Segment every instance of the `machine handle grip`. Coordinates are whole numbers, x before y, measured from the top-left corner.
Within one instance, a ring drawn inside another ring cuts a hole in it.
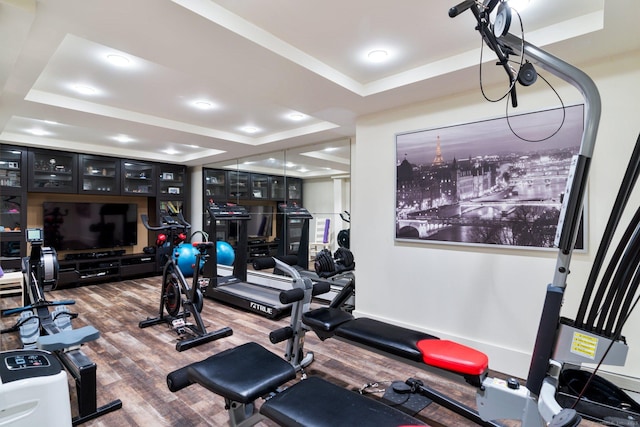
[[[475,0],[465,0],[463,1],[457,5],[450,8],[448,13],[449,17],[453,18],[457,16],[471,7],[475,2]]]
[[[282,328],[272,331],[269,335],[270,342],[274,344],[284,341],[294,336],[293,329],[289,326],[287,326]]]
[[[323,294],[329,292],[331,289],[330,284],[326,282],[319,282],[313,285],[312,294],[314,296]]]
[[[176,392],[194,383],[189,379],[187,369],[191,366],[189,365],[186,366],[178,369],[168,374],[166,378],[167,386],[171,392]]]
[[[304,297],[304,290],[299,288],[295,288],[290,290],[282,291],[279,295],[279,299],[282,304],[289,304],[298,301],[302,300]]]

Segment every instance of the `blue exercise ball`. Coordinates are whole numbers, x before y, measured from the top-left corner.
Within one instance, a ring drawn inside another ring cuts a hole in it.
[[[193,276],[194,272],[194,268],[196,261],[196,257],[198,250],[189,243],[180,243],[174,250],[173,258],[177,259],[177,266],[185,277],[189,277]]]
[[[217,255],[217,263],[220,264],[229,266],[233,265],[235,258],[235,252],[232,246],[228,243],[224,241],[217,241],[216,247]]]

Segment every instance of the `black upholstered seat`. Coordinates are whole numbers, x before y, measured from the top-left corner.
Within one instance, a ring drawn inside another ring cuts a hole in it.
[[[371,347],[378,350],[417,362],[423,362],[423,357],[421,351],[417,348],[417,343],[422,340],[433,339],[437,340],[437,337],[424,333],[393,325],[372,319],[366,318],[359,318],[352,321],[343,323],[335,329],[335,335],[342,338]]]
[[[403,425],[427,425],[409,415],[373,399],[348,390],[317,377],[309,377],[269,399],[262,406],[259,412],[282,426],[310,426],[351,427],[356,426],[395,427]]]
[[[251,342],[222,352],[189,366],[187,372],[188,377],[191,382],[199,384],[211,391],[228,399],[245,404],[276,390],[280,386],[296,377],[296,372],[292,365],[268,350],[256,343]]]

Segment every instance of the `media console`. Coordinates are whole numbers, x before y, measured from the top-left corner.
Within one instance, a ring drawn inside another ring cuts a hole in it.
[[[131,278],[157,274],[158,271],[155,254],[140,254],[120,255],[118,251],[107,254],[103,253],[74,255],[59,261],[58,287],[74,286],[100,282],[125,280]]]

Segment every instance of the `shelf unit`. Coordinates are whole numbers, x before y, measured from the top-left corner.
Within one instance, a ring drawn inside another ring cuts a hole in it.
[[[154,163],[125,160],[122,163],[122,189],[121,193],[124,195],[152,196],[156,195],[155,165]]]
[[[22,225],[26,223],[26,186],[27,176],[22,172],[27,163],[27,150],[22,147],[14,147],[6,145],[0,145],[0,264],[5,271],[21,271],[21,260],[26,254],[26,244]]]
[[[121,163],[120,159],[105,157],[86,155],[80,155],[79,160],[80,179],[79,192],[85,194],[99,194],[120,195],[120,167]]]
[[[67,152],[32,149],[34,150],[29,150],[29,178],[28,187],[29,191],[36,192],[77,193],[78,186],[77,185],[78,181],[76,172],[78,159],[76,154]]]
[[[155,274],[157,269],[155,255],[151,254],[113,255],[104,256],[97,252],[95,257],[86,259],[66,260],[59,261],[58,287],[63,287],[72,285],[79,286],[86,284],[99,282],[123,280],[141,276]]]

